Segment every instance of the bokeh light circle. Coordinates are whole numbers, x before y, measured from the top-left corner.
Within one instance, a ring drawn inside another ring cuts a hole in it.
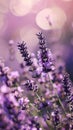
[[[10,10],[13,15],[18,16],[23,16],[29,13],[30,13],[30,12],[32,8],[39,0],[38,1],[36,0],[11,0],[10,3]]]
[[[64,25],[67,19],[66,16],[65,12],[60,8],[58,7],[54,7],[50,8],[47,8],[42,10],[37,14],[36,19],[36,24],[41,28],[44,30],[58,29],[61,29]]]
[[[13,15],[18,16],[23,16],[29,13],[32,6],[32,2],[29,0],[24,1],[26,0],[11,0],[10,5],[10,9]]]

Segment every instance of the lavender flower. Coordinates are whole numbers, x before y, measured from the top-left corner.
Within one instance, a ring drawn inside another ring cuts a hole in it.
[[[64,91],[66,95],[66,96],[70,94],[72,85],[70,79],[69,80],[69,75],[66,73],[65,73],[63,81],[63,85]]]
[[[35,84],[33,80],[27,80],[24,86],[25,86],[27,90],[31,91],[35,91],[33,92],[37,91],[38,87],[37,84]]]
[[[25,42],[24,44],[24,40],[21,44],[19,42],[18,45],[18,49],[19,49],[21,54],[22,54],[23,59],[24,57],[24,61],[25,61],[27,66],[33,65],[32,64],[31,57],[30,56],[27,49],[26,44]]]
[[[5,67],[5,66],[2,61],[1,63],[0,61],[0,130],[68,130],[66,129],[71,130],[73,129],[73,95],[72,88],[73,90],[72,84],[67,73],[64,74],[64,73],[60,67],[59,70],[55,69],[54,61],[53,56],[51,52],[46,46],[45,39],[42,33],[38,33],[40,34],[37,34],[39,41],[39,51],[37,52],[37,56],[34,54],[29,55],[26,45],[24,42],[18,44],[18,48],[23,57],[26,64],[23,68],[22,72],[20,73],[17,71],[11,71],[9,67]]]
[[[66,73],[64,76],[63,83],[64,91],[66,95],[66,101],[69,107],[69,109],[72,113],[73,111],[73,99],[72,86],[71,80],[69,79],[69,75]]]
[[[51,55],[50,54],[52,53],[49,52],[47,46],[46,48],[45,38],[44,38],[42,33],[38,33],[40,34],[37,34],[39,41],[40,57],[40,59],[42,63],[43,71],[47,73],[48,72],[52,70],[52,67],[51,67],[53,64],[51,59]]]
[[[58,126],[60,123],[60,119],[59,112],[56,108],[56,110],[53,110],[55,111],[51,113],[53,124],[54,122],[54,126]]]

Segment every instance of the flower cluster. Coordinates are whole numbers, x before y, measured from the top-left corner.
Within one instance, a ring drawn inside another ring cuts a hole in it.
[[[52,65],[53,67],[53,58],[50,50],[48,50],[47,46],[46,48],[45,38],[44,38],[42,33],[38,33],[40,34],[37,34],[39,41],[39,47],[40,51],[38,52],[41,54],[38,55],[40,63],[42,64],[42,67],[43,71],[47,73],[48,72],[52,70],[53,69]]]
[[[27,65],[22,66],[22,70],[24,71],[20,73],[17,71],[11,71],[9,67],[4,67],[4,63],[0,62],[0,130],[73,130],[73,94],[72,90],[73,90],[72,84],[68,74],[67,74],[62,66],[61,66],[57,69],[56,69],[52,53],[51,52],[46,46],[45,38],[44,38],[42,33],[38,33],[40,34],[37,34],[39,41],[39,49],[36,56],[33,52],[31,55],[29,55],[26,44],[23,42],[18,44],[18,48],[26,64]]]
[[[14,85],[12,86],[16,86],[16,85],[19,81],[19,72],[17,71],[11,71],[9,67],[5,67],[4,64],[4,62],[3,64],[1,60],[0,63],[0,79],[1,83],[5,83],[6,85],[10,87],[10,86]]]
[[[73,90],[72,85],[72,84],[67,73],[64,75],[63,84],[64,90],[66,97],[66,103],[68,104],[69,108],[69,110],[73,113],[73,95],[72,88]],[[72,119],[73,117],[73,116],[72,114]]]
[[[32,64],[30,56],[27,49],[26,43],[22,42],[20,45],[18,42],[18,48],[20,51],[22,55],[23,58],[24,56],[24,61],[26,61],[26,65],[29,66]]]

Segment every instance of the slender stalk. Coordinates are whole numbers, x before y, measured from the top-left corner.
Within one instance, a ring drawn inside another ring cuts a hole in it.
[[[41,97],[37,94],[39,93],[36,93],[37,98],[41,101]]]
[[[64,111],[65,117],[67,115],[63,105],[57,93],[56,95],[61,106],[63,111]]]
[[[62,109],[64,111],[65,117],[67,115],[63,105],[57,93],[56,93],[56,96],[57,96],[58,100],[62,108]],[[53,85],[52,81],[50,80],[50,77],[49,77],[49,81],[50,81],[52,87],[54,88]],[[49,76],[49,75],[48,75]]]
[[[34,108],[38,113],[40,111],[33,105],[35,104],[30,103],[29,105]]]

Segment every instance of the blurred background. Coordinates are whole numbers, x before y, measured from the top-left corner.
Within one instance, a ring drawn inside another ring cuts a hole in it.
[[[23,61],[23,60],[17,48],[17,44],[18,42],[22,42],[23,40],[27,43],[28,49],[30,53],[34,52],[36,55],[36,53],[38,49],[38,40],[35,34],[41,31],[42,31],[46,38],[47,47],[51,49],[55,59],[56,59],[56,62],[57,66],[60,65],[65,66],[73,82],[73,0],[0,0],[0,59],[4,61],[6,65],[12,68],[12,70],[20,70],[20,65]]]

